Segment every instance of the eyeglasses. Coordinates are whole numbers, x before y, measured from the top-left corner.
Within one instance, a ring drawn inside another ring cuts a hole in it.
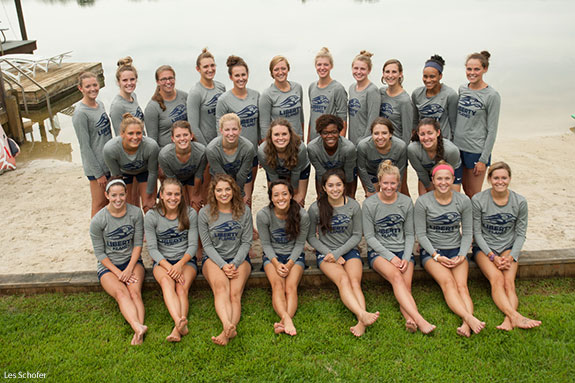
[[[160,77],[159,82],[164,83],[170,81],[170,82],[175,80],[175,77],[163,77],[165,78],[161,78]]]
[[[339,135],[339,131],[337,130],[325,131],[325,130],[320,132],[320,135],[324,137],[331,136],[337,136]]]

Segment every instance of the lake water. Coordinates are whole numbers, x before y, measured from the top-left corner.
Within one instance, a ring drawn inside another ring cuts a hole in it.
[[[224,59],[231,54],[242,56],[250,67],[249,87],[262,92],[272,81],[267,67],[273,55],[282,54],[290,60],[291,68],[289,79],[300,83],[305,88],[317,78],[313,63],[316,52],[323,46],[329,47],[336,62],[331,75],[347,87],[354,82],[350,68],[353,57],[363,48],[373,52],[374,67],[370,76],[372,82],[381,87],[381,65],[389,58],[401,59],[404,67],[404,87],[409,92],[422,85],[421,73],[425,60],[435,53],[441,54],[446,61],[443,82],[455,89],[465,82],[464,62],[467,54],[486,49],[492,54],[490,69],[484,79],[502,95],[502,108],[498,134],[505,137],[565,133],[575,122],[569,115],[575,113],[575,44],[575,1],[421,1],[356,1],[346,0],[286,1],[269,0],[215,1],[211,2],[180,0],[152,1],[104,0],[85,1],[23,0],[23,9],[29,38],[38,40],[38,55],[51,55],[73,50],[73,62],[103,62],[107,86],[101,90],[100,97],[109,111],[110,102],[117,92],[114,75],[118,58],[131,55],[139,72],[138,98],[143,109],[155,89],[154,72],[159,65],[170,64],[176,69],[178,88],[187,92],[198,80],[194,59],[206,45],[215,56],[218,67],[217,79],[231,88]],[[79,155],[70,117],[60,116],[62,130],[57,141],[72,143],[72,158],[79,163]],[[0,17],[3,26],[11,28],[8,37],[18,30],[16,13],[11,2],[3,2]]]

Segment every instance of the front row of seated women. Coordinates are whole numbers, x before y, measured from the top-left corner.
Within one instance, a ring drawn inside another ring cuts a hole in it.
[[[397,192],[401,184],[401,171],[389,161],[384,161],[378,169],[379,191],[365,200],[363,206],[345,194],[345,174],[339,169],[330,169],[322,176],[320,197],[306,212],[297,201],[292,183],[282,179],[271,181],[268,190],[270,203],[256,214],[263,250],[263,268],[271,284],[273,307],[280,319],[274,326],[275,333],[297,334],[294,318],[298,305],[297,290],[306,266],[303,251],[306,239],[316,252],[318,268],[337,286],[342,302],[356,317],[357,323],[349,329],[357,337],[379,318],[379,312],[368,312],[361,287],[362,263],[357,247],[363,233],[367,239],[369,265],[391,283],[408,331],[428,334],[436,328],[419,313],[411,291],[414,262],[412,255],[416,235],[420,243],[422,265],[439,284],[449,308],[463,320],[456,333],[467,337],[482,330],[486,324],[473,315],[473,305],[467,286],[468,266],[467,253],[475,236],[473,252],[477,264],[491,283],[494,302],[506,317],[498,329],[529,328],[539,326],[541,322],[527,318],[517,312],[518,302],[514,284],[518,256],[525,238],[527,222],[527,205],[524,198],[508,189],[512,172],[505,163],[494,163],[487,174],[492,188],[476,195],[471,202],[465,195],[453,191],[454,169],[443,161],[432,170],[433,191],[419,198],[414,208],[410,198]],[[166,341],[177,342],[188,333],[188,291],[198,272],[196,257],[198,232],[203,248],[202,271],[213,292],[216,312],[222,324],[222,332],[211,339],[215,344],[225,345],[236,336],[241,313],[241,297],[252,268],[249,256],[253,230],[252,215],[235,180],[227,174],[215,174],[211,181],[206,205],[197,214],[184,200],[185,188],[174,178],[168,178],[162,183],[158,203],[146,214],[145,225],[140,209],[126,203],[127,187],[122,179],[113,179],[107,183],[106,194],[109,204],[94,216],[90,231],[98,264],[98,276],[106,292],[116,299],[124,317],[134,330],[132,344],[141,344],[146,330],[141,290],[144,272],[140,256],[145,228],[148,249],[154,261],[153,273],[162,289],[164,301],[175,324]]]

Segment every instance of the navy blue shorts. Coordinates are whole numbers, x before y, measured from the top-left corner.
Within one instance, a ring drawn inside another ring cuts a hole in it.
[[[367,254],[368,262],[370,268],[373,268],[373,264],[375,260],[377,257],[381,257],[384,259],[381,255],[373,250],[369,250]],[[403,257],[404,251],[400,251],[396,252],[393,251],[391,252],[401,260],[403,259]],[[414,257],[412,256],[410,260],[415,266],[415,262],[416,264]]]
[[[244,261],[244,262],[248,262],[250,266],[251,270],[253,270],[253,266],[250,258],[248,253]],[[202,270],[208,258],[205,254],[202,258]],[[233,262],[233,258],[229,259],[225,259],[223,260],[229,264]]]
[[[454,258],[458,256],[460,249],[458,248],[454,248],[456,249],[436,249],[437,252],[442,256],[444,256],[450,259]],[[420,255],[420,259],[422,267],[424,267],[425,263],[431,259],[432,259],[431,255],[424,250],[426,249],[421,248]]]
[[[122,173],[122,177],[126,185],[131,184],[133,183],[133,179],[136,178],[137,182],[140,183],[146,183],[148,179],[148,171],[144,171],[144,172],[134,175],[126,174]]]
[[[97,179],[96,177],[92,176],[87,176],[88,180],[92,181],[96,181]],[[105,173],[107,174],[104,174],[107,180],[109,180],[111,176],[110,173]]]
[[[305,253],[302,252],[298,258],[296,259],[295,264],[298,265],[304,269],[306,268],[305,259]],[[286,264],[289,260],[290,255],[288,254],[276,254],[276,257],[279,262],[283,264]],[[262,257],[262,271],[266,265],[272,262],[271,261],[264,253]]]
[[[460,156],[462,161],[462,165],[466,168],[469,169],[474,169],[475,165],[479,160],[480,156],[481,158],[481,153],[472,153],[464,151],[460,151]],[[491,156],[490,156],[486,165],[487,167],[490,166],[491,162]]]
[[[343,258],[347,261],[351,259],[357,258],[358,259],[363,263],[361,259],[360,254],[358,250],[354,248],[347,253],[343,255]],[[317,251],[316,252],[317,260],[316,258],[317,265],[318,269],[319,268],[321,263],[324,261],[325,255],[326,254],[321,254]]]
[[[184,265],[191,266],[196,270],[196,274],[198,271],[196,256],[192,257],[190,261],[189,261]],[[175,265],[178,261],[179,260],[174,260],[164,259],[167,261],[172,265]],[[155,268],[155,267],[160,264],[154,261],[153,263],[153,267],[151,268]]]
[[[472,251],[471,260],[475,261],[475,259],[477,255],[481,250],[479,247],[474,244],[472,247]],[[492,251],[495,255],[499,256],[500,254],[508,250],[511,250],[511,247],[508,248],[503,251],[503,252],[499,253],[493,250]],[[516,262],[517,262],[515,259],[513,260]]]
[[[109,269],[104,266],[103,265],[103,270],[98,271],[97,275],[100,282],[102,276],[107,273],[111,272]],[[127,267],[129,265],[130,261],[127,262],[122,264],[116,265],[118,264],[114,264],[119,270],[124,271]],[[137,262],[137,264],[144,266],[142,261],[140,258]]]
[[[462,184],[463,169],[463,165],[462,165],[456,169],[454,169],[454,184],[458,185]]]
[[[178,180],[183,184],[181,185],[188,186],[194,186],[195,184],[195,176],[193,176],[185,180],[179,179]]]

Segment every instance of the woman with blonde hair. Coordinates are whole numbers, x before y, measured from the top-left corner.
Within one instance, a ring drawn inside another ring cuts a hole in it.
[[[133,65],[132,57],[128,56],[117,61],[116,79],[119,87],[119,93],[112,101],[110,108],[110,116],[115,135],[120,136],[120,127],[124,114],[128,113],[144,122],[144,115],[139,105],[135,91],[138,78],[138,74],[136,69]]]
[[[369,136],[369,128],[371,124],[379,115],[381,103],[381,97],[378,88],[368,78],[372,68],[372,62],[371,58],[373,54],[363,49],[352,61],[352,73],[356,83],[351,85],[349,88],[348,112],[349,116],[349,138],[356,146],[362,138]]]

